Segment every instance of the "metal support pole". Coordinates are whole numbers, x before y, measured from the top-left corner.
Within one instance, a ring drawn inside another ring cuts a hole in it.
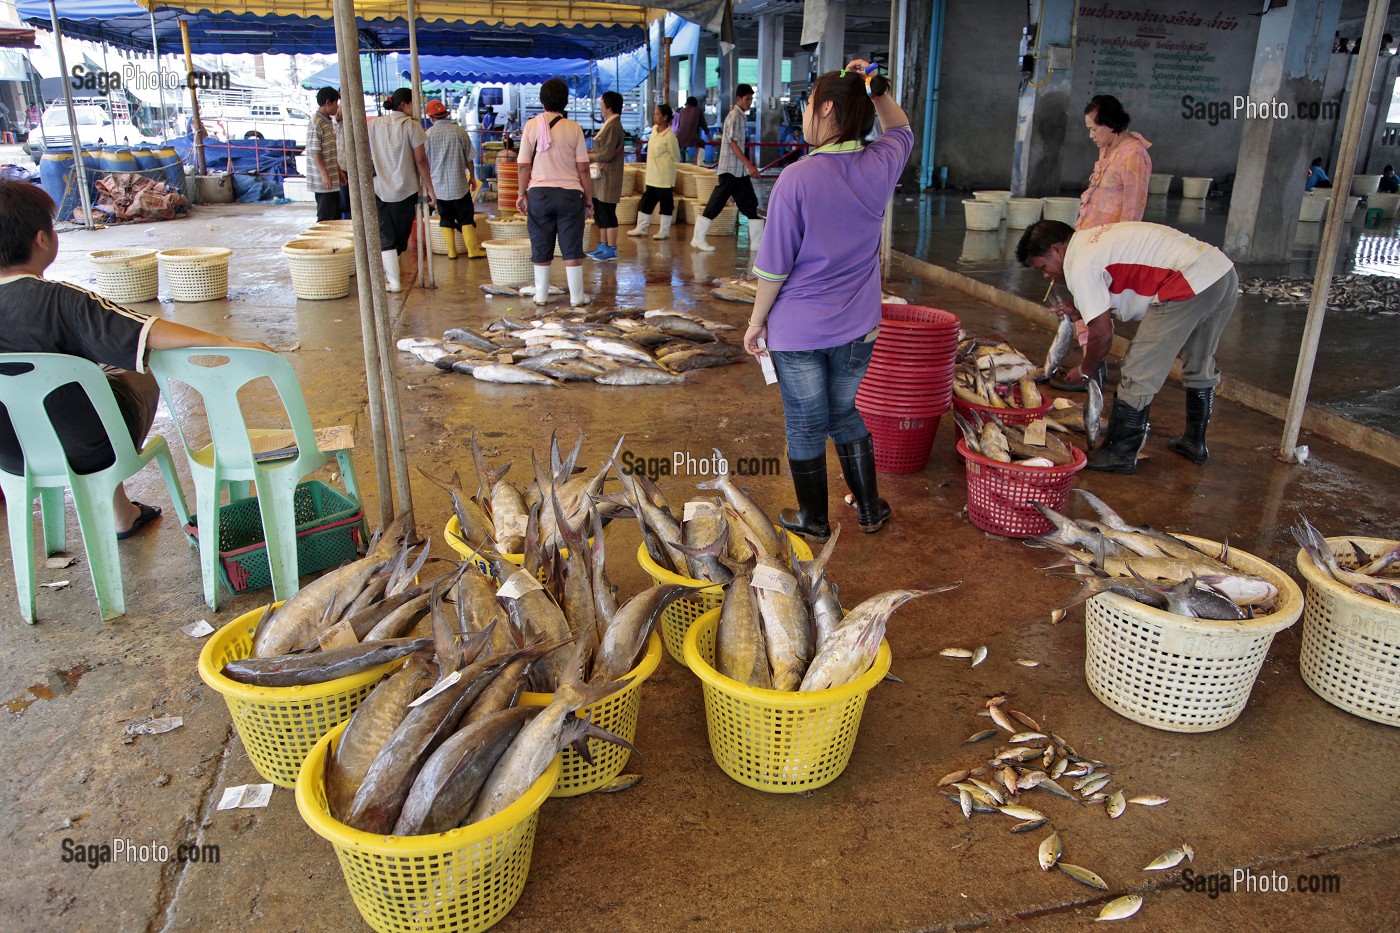
[[[1287,462],[1297,462],[1297,444],[1311,383],[1332,277],[1346,224],[1350,221],[1344,210],[1361,142],[1361,136],[1389,5],[1388,0],[1371,0],[1361,40],[1362,46],[1352,71],[1352,87],[1345,116],[1331,203],[1322,236],[1310,302],[1278,457]]]
[[[169,137],[166,121],[167,117],[163,85],[163,75],[160,63],[160,54],[154,11],[149,11],[153,53],[155,60],[159,102],[160,106],[160,139],[165,142]]]
[[[671,69],[671,50],[673,38],[669,36],[663,36],[662,41],[663,95],[662,100],[669,104],[671,100],[671,83],[670,79]]]
[[[923,127],[923,140],[920,165],[920,181],[921,189],[932,187],[935,176],[936,140],[938,107],[941,78],[941,58],[946,0],[932,0],[933,4],[928,47],[927,77],[924,90],[925,100]]]
[[[200,115],[196,84],[194,77],[194,67],[187,21],[182,18],[179,22],[187,69],[187,84],[190,96],[192,109],[192,127],[194,142],[195,164],[197,176],[208,174],[203,141],[205,133]]]
[[[353,0],[336,0],[333,11],[341,79],[343,120],[355,255],[370,426],[379,501],[380,527],[386,527],[395,515],[393,488],[385,426],[386,414],[382,386],[384,382],[378,349],[376,309],[387,304],[384,273],[379,251],[377,208],[372,192],[372,172],[367,141],[367,128]]]
[[[896,54],[895,50],[902,41],[903,31],[903,11],[906,0],[890,0],[889,46],[887,55],[889,87],[887,93],[893,96],[896,103],[900,102],[899,67],[903,56]],[[884,277],[889,277],[892,255],[894,192],[887,203],[884,216],[881,247],[881,263]],[[885,127],[881,126],[881,132],[885,132]]]
[[[436,288],[429,237],[431,219],[430,208],[426,200],[426,182],[419,178],[419,201],[416,210],[418,232],[416,254],[418,259],[417,286],[423,288]],[[407,10],[411,81],[414,117],[421,127],[423,120],[422,83],[416,32],[416,0],[407,0]],[[444,236],[456,236],[455,232],[444,230]]]
[[[95,226],[93,217],[81,142],[79,136],[69,72],[63,47],[63,38],[56,7],[55,0],[49,0],[51,19],[59,61],[61,75],[64,83],[66,108],[70,133],[70,145],[74,160],[74,171],[84,212],[84,226],[92,230]]]

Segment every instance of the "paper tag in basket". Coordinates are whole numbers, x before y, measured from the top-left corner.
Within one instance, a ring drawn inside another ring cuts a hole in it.
[[[498,597],[516,599],[533,590],[542,590],[543,588],[534,576],[522,569],[513,573],[498,590]]]
[[[512,517],[510,521],[506,522],[503,531],[503,537],[519,536],[521,537],[525,536],[528,526],[528,515],[522,513]]]
[[[459,682],[461,678],[461,673],[458,669],[441,680],[429,690],[407,705],[411,708],[415,708],[431,699]]]
[[[272,793],[273,785],[269,783],[236,786],[225,788],[216,809],[223,810],[238,808],[263,808],[269,804]]]
[[[1028,446],[1045,447],[1046,443],[1048,426],[1044,419],[1037,419],[1026,426],[1024,436],[1024,443]]]
[[[339,648],[352,646],[358,644],[358,640],[349,620],[341,620],[321,634],[317,640],[321,651],[329,651]]]
[[[719,508],[714,502],[703,499],[686,501],[683,511],[683,522],[689,522],[696,518],[718,516]]]
[[[766,565],[761,565],[753,572],[752,585],[756,588],[781,592],[785,596],[795,596],[797,592],[797,582],[795,577],[777,568]]]

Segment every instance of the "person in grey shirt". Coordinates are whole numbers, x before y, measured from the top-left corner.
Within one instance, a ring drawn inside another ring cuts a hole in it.
[[[338,139],[334,121],[339,112],[341,95],[335,88],[323,87],[317,93],[318,109],[310,116],[307,133],[308,142],[305,151],[307,159],[307,188],[315,197],[318,222],[338,219],[341,213],[340,192],[345,177],[338,160]]]
[[[425,149],[426,133],[412,114],[412,91],[408,88],[399,88],[387,99],[388,113],[371,121],[368,128],[369,144],[375,174],[374,186],[378,208],[381,255],[387,280],[386,287],[389,292],[402,291],[398,256],[406,251],[415,223],[420,184],[425,188],[429,203],[435,205],[436,197]]]
[[[712,251],[716,248],[708,244],[706,237],[711,224],[732,196],[738,209],[749,220],[750,250],[756,256],[763,232],[764,221],[758,217],[758,201],[751,179],[759,177],[759,170],[743,151],[747,141],[747,112],[753,104],[754,90],[750,85],[741,84],[736,88],[734,105],[724,122],[719,158],[716,168],[719,180],[700,218],[696,222],[691,244],[693,248],[704,251]]]
[[[468,258],[481,258],[487,255],[479,245],[475,227],[473,201],[476,182],[473,151],[467,132],[453,120],[445,105],[439,100],[430,100],[425,107],[425,112],[434,122],[426,134],[426,150],[433,185],[437,198],[437,210],[448,257],[454,260],[457,256],[455,231],[460,230]]]

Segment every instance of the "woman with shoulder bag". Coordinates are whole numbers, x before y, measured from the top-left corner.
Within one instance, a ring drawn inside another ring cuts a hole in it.
[[[623,107],[623,98],[617,91],[607,91],[600,98],[604,123],[595,136],[591,153],[590,174],[593,181],[594,220],[598,235],[598,246],[586,256],[596,261],[615,261],[617,257],[618,225],[616,210],[624,177],[624,132],[621,125],[620,115]]]
[[[571,305],[579,308],[592,302],[583,290],[582,247],[585,217],[593,212],[589,159],[581,127],[564,116],[569,91],[563,79],[553,78],[541,85],[540,98],[545,112],[527,122],[523,130],[519,158],[519,193],[516,209],[527,216],[535,283],[534,304],[541,307],[548,302],[549,273],[557,239],[565,264]]]

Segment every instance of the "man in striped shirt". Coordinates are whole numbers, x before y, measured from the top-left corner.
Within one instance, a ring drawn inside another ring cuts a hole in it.
[[[53,226],[54,202],[41,188],[24,182],[0,180],[0,215],[7,219],[0,227],[0,353],[56,353],[81,357],[102,366],[135,447],[140,448],[153,422],[159,398],[157,383],[145,368],[148,350],[196,347],[244,347],[271,350],[262,343],[237,341],[129,310],[81,288],[43,278],[43,272],[57,257],[58,239]],[[50,419],[75,473],[88,474],[107,468],[116,460],[106,430],[86,393],[74,383],[55,390],[46,401]],[[130,500],[122,486],[117,487],[113,499],[117,538],[125,539],[160,516],[161,509]],[[16,474],[24,471],[24,457],[8,413],[0,406],[0,469]],[[22,364],[0,366],[0,379],[27,371]],[[10,503],[9,508],[28,508],[28,504]]]
[[[1212,411],[1214,390],[1220,380],[1215,364],[1216,351],[1239,295],[1238,275],[1231,260],[1220,250],[1167,226],[1129,221],[1076,231],[1061,222],[1044,220],[1027,229],[1016,248],[1019,262],[1068,287],[1074,301],[1056,306],[1056,315],[1074,320],[1084,350],[1081,362],[1066,378],[1067,383],[1085,382],[1109,353],[1114,333],[1113,317],[1141,322],[1121,367],[1120,378],[1104,443],[1089,456],[1087,469],[1134,474],[1137,455],[1147,436],[1150,404],[1166,380],[1178,355],[1182,357],[1187,421],[1185,433],[1168,441],[1168,448],[1200,465],[1207,460],[1206,431]]]
[[[701,218],[697,220],[691,244],[694,249],[712,252],[716,248],[708,244],[706,237],[711,224],[732,197],[739,211],[749,220],[750,250],[756,257],[763,232],[764,221],[758,217],[758,201],[751,179],[760,177],[759,170],[745,153],[747,138],[747,113],[753,103],[754,89],[746,84],[741,84],[736,88],[734,105],[723,124],[723,134],[717,166],[718,183],[711,195]]]
[[[334,121],[340,110],[340,94],[335,88],[323,87],[317,93],[318,108],[312,115],[309,121],[305,154],[307,159],[307,188],[315,197],[318,222],[338,219],[341,215],[341,187],[345,177],[338,160],[337,133]]]

